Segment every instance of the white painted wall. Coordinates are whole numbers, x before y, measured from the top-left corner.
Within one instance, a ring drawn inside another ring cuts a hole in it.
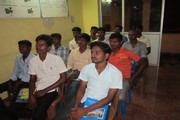
[[[150,33],[143,33],[144,36],[146,36],[150,39],[151,45],[151,52],[148,56],[149,61],[150,65],[155,66],[159,66],[160,55],[161,45],[161,40],[160,33],[152,32]]]

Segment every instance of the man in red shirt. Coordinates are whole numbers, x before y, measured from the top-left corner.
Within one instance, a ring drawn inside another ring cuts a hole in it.
[[[140,56],[139,56],[133,52],[124,48],[121,48],[122,42],[122,35],[118,33],[114,33],[109,36],[110,44],[110,45],[112,49],[112,52],[109,58],[109,62],[115,66],[122,72],[123,76],[123,89],[121,91],[119,99],[121,104],[121,101],[125,101],[126,96],[129,88],[132,84],[132,83],[136,78],[143,70],[144,66],[143,62],[141,62],[141,60]],[[139,67],[133,75],[131,75],[132,67],[132,61],[133,61],[137,62]]]

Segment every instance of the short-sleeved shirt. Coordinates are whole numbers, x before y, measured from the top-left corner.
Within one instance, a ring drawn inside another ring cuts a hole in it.
[[[132,62],[130,61],[134,61],[137,62],[140,58],[138,55],[131,51],[124,48],[121,48],[117,53],[113,54],[110,55],[109,59],[109,63],[113,64],[115,66],[122,72],[123,76],[123,78],[130,78],[131,76],[131,72]]]
[[[37,78],[35,91],[38,91],[46,88],[58,81],[60,78],[60,74],[67,71],[67,69],[61,57],[59,57],[59,56],[48,53],[47,54],[45,60],[43,61],[40,60],[39,55],[38,55],[32,59],[31,59],[29,67],[29,74],[32,75],[36,75]],[[50,90],[52,91],[48,91],[51,92],[55,90]]]
[[[75,38],[69,42],[69,50],[71,50],[79,47],[80,46],[76,43]]]
[[[130,42],[131,41],[128,41],[124,43],[122,47],[123,48],[125,48],[132,51],[141,57],[147,57],[147,49],[144,43],[139,41],[138,40],[134,48],[133,46],[132,46]]]
[[[86,65],[90,63],[91,63],[91,51],[88,47],[82,54],[79,50],[79,48],[76,48],[72,50],[69,55],[68,59],[68,63],[67,65],[68,69],[73,69],[73,70],[77,69],[77,70],[81,71],[82,68]]]
[[[109,40],[105,38],[104,40],[100,41],[99,40],[99,38],[98,38],[92,42],[97,42],[97,41],[107,43],[109,46]]]
[[[145,47],[151,47],[150,41],[148,37],[142,35],[140,38],[138,38],[136,39],[142,42],[147,46]]]
[[[108,94],[109,89],[122,89],[122,78],[123,80],[122,74],[115,66],[109,63],[107,65],[105,69],[104,69],[99,75],[97,71],[94,63],[92,63],[85,66],[80,73],[79,78],[80,80],[88,82],[87,83],[87,87],[85,91],[85,93],[81,101],[81,103],[85,102],[86,98],[89,97],[95,99],[100,100],[106,97]]]
[[[52,45],[50,52],[50,53],[60,56],[63,60],[66,65],[67,63],[67,62],[69,54],[69,49],[62,45],[56,50],[54,45]]]
[[[25,82],[29,82],[30,78],[30,75],[28,73],[29,67],[29,63],[32,58],[36,56],[35,55],[31,53],[30,53],[26,59],[24,60],[23,61],[23,56],[24,55],[20,54],[17,56],[16,57],[15,63],[14,66],[13,71],[10,78],[11,80],[16,81],[17,79],[21,79],[21,81]]]

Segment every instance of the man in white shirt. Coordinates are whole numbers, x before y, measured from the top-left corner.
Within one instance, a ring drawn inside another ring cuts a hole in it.
[[[65,82],[66,78],[66,73],[65,73],[67,70],[65,65],[61,57],[48,53],[51,47],[52,43],[50,36],[42,34],[43,35],[39,35],[36,39],[36,50],[38,54],[38,55],[31,60],[29,66],[30,81],[29,90],[29,99],[28,108],[32,110],[33,110],[33,119],[36,120],[45,120],[47,116],[47,111],[49,107],[57,95],[58,88]]]
[[[70,119],[77,120],[88,113],[89,112],[110,103],[112,101],[119,89],[122,89],[122,74],[116,67],[109,63],[107,61],[110,55],[111,51],[111,50],[108,44],[101,42],[95,42],[91,43],[91,55],[92,61],[93,63],[86,65],[82,70],[79,76],[80,82],[80,84],[76,98],[76,102],[75,103],[74,108],[72,108],[71,113],[69,117]],[[87,107],[82,108],[80,107],[85,101],[87,97],[89,97],[98,100],[98,102],[94,104]]]
[[[90,30],[90,32],[91,42],[92,42],[97,39],[97,32],[98,28],[96,26],[92,26]]]
[[[77,41],[78,41],[78,37],[81,33],[81,28],[77,27],[74,27],[72,30],[74,38],[69,42],[69,48],[70,52],[71,50],[76,48],[79,47]]]
[[[92,42],[98,41],[100,42],[104,42],[108,44],[109,44],[109,40],[107,38],[106,40],[105,34],[106,36],[106,32],[104,28],[103,27],[99,27],[101,28],[98,28],[97,32],[98,36],[98,38]]]

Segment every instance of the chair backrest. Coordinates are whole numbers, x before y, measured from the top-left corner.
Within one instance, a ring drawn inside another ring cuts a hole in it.
[[[111,103],[111,107],[110,105],[108,116],[108,120],[114,120],[115,117],[117,112],[119,100],[120,91],[119,89],[115,96],[112,102]]]

